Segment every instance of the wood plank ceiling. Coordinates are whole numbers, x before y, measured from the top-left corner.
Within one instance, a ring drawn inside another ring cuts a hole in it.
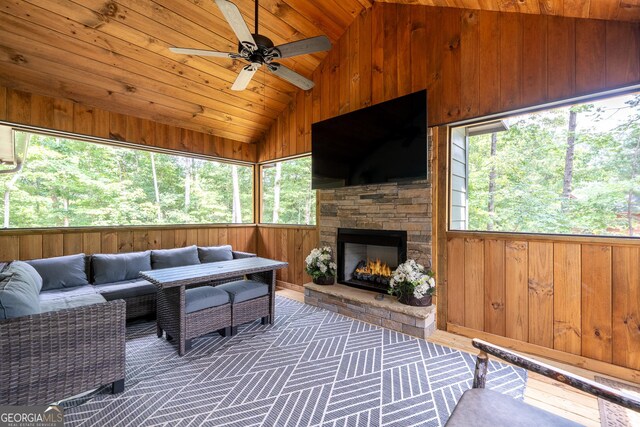
[[[173,46],[236,51],[236,38],[212,0],[3,0],[0,6],[0,85],[45,95],[66,98],[108,110],[140,117],[245,142],[257,142],[289,103],[296,91],[295,87],[267,73],[260,72],[245,92],[233,92],[229,89],[243,63],[219,58],[193,57],[173,54],[166,48]],[[324,34],[335,43],[362,10],[371,6],[373,0],[260,0],[260,32],[279,44]],[[640,0],[377,0],[406,3],[624,20],[640,20]],[[284,64],[309,78],[326,55],[323,53],[282,60]],[[253,26],[253,0],[232,0],[239,6],[251,30]]]

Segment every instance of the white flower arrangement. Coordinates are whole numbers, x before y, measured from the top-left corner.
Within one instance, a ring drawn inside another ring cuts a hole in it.
[[[306,264],[306,272],[313,278],[335,276],[337,267],[336,263],[333,260],[332,251],[330,247],[326,246],[321,248],[314,248],[306,258],[305,260]]]
[[[414,259],[410,259],[399,265],[392,273],[392,277],[389,286],[389,293],[399,298],[411,296],[420,299],[428,295],[434,295],[436,287],[434,273],[430,270],[419,264]]]

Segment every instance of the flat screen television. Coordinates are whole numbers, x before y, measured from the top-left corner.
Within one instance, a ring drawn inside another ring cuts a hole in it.
[[[312,188],[321,189],[394,182],[427,178],[427,94],[424,90],[313,124],[312,129]]]

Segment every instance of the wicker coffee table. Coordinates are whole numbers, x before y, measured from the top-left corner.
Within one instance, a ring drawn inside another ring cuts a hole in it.
[[[289,263],[258,257],[252,257],[218,262],[170,268],[141,272],[140,276],[157,286],[157,323],[159,335],[165,331],[169,337],[177,339],[179,352],[182,356],[190,346],[190,340],[186,338],[185,291],[187,287],[204,286],[202,285],[216,286],[245,276],[249,279],[265,283],[269,286],[269,323],[273,323],[275,311],[275,287],[277,270],[287,267]]]

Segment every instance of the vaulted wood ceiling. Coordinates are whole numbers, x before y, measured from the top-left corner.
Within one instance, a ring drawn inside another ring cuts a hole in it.
[[[0,5],[0,85],[52,96],[67,98],[105,109],[171,124],[245,142],[257,142],[288,104],[297,88],[267,73],[260,72],[245,92],[233,92],[229,89],[243,63],[231,60],[177,55],[168,51],[169,46],[236,51],[236,38],[212,0],[3,0]],[[372,6],[372,0],[260,0],[260,32],[279,44],[324,34],[335,43],[362,10]],[[640,0],[377,0],[417,4],[627,20],[640,20]],[[284,64],[309,78],[326,55],[323,53],[282,60]],[[234,0],[252,30],[253,26],[253,0]]]

